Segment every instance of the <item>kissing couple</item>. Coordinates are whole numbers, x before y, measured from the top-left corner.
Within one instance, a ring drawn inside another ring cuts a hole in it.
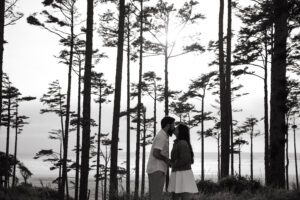
[[[181,123],[175,127],[175,119],[171,117],[167,116],[161,120],[161,129],[155,137],[152,145],[148,161],[147,168],[147,172],[149,180],[149,192],[151,200],[161,200],[166,174],[169,167],[172,169],[170,180],[168,187],[168,191],[172,193],[173,200],[177,200],[181,199],[184,200],[191,199],[194,193],[198,193],[198,191],[193,173],[191,167],[194,161],[194,155],[192,147],[190,141],[190,131],[188,126],[182,123]],[[169,157],[169,138],[174,134],[177,137],[175,138],[171,152],[171,160]]]

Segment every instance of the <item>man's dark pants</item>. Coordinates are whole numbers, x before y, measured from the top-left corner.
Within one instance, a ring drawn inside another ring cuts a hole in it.
[[[150,174],[148,174],[149,182],[149,188],[150,200],[161,200],[162,196],[163,188],[165,180],[165,173],[161,171],[157,171]]]

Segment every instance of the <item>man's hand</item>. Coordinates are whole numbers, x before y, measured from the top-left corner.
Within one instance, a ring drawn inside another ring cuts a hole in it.
[[[169,168],[171,165],[171,160],[170,159],[166,157],[161,154],[161,150],[157,149],[154,149],[153,152],[154,157],[165,162]]]
[[[168,158],[166,158],[165,161],[168,167],[171,167],[172,165],[171,160]]]

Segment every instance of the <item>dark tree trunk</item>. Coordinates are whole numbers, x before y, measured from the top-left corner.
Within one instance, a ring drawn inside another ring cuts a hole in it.
[[[62,171],[62,167],[61,163],[62,159],[62,155],[63,143],[61,139],[60,141],[60,145],[59,156],[60,159],[59,172],[58,185],[58,189],[61,185]]]
[[[218,147],[218,179],[219,181],[221,177],[221,173],[220,160],[220,137],[219,135],[217,139]]]
[[[227,106],[229,106],[229,114],[228,112],[229,118],[229,124],[230,122],[229,126],[230,140],[230,148],[231,164],[231,176],[234,176],[234,148],[233,144],[234,142],[233,127],[232,109],[232,105],[231,104]]]
[[[253,126],[250,134],[250,179],[253,180]]]
[[[165,116],[168,116],[169,114],[169,89],[168,72],[168,53],[168,44],[169,46],[168,39],[168,35],[169,19],[167,19],[166,24],[166,31],[165,36],[166,34],[165,49],[164,53],[165,55],[165,88],[164,92],[165,104]],[[167,169],[166,177],[166,181],[165,188],[167,192],[169,181],[169,169]]]
[[[286,189],[289,190],[289,157],[288,153],[289,143],[288,125],[289,123],[288,118],[287,116],[287,120],[286,122],[287,126],[286,130],[287,128],[286,133],[286,150],[285,148],[286,160],[285,173],[286,179]]]
[[[18,136],[18,125],[19,127],[18,122],[18,104],[16,101],[16,112],[15,116],[16,122],[15,127],[16,125],[15,130],[15,142],[14,155],[14,159],[17,159],[17,152]],[[12,187],[15,187],[16,183],[16,167],[17,163],[15,161],[13,171],[13,178]]]
[[[239,144],[239,154],[238,152],[239,158],[239,177],[241,177],[241,147]]]
[[[84,83],[83,104],[83,112],[82,116],[83,116],[82,124],[83,128],[82,133],[82,146],[80,176],[80,189],[79,200],[87,200],[88,196],[88,185],[89,167],[90,145],[90,120],[91,108],[90,110],[91,104],[91,73],[92,63],[93,41],[93,28],[94,0],[87,0],[87,19],[86,40],[85,63]]]
[[[130,200],[130,112],[129,114],[130,106],[130,49],[131,51],[130,44],[130,18],[128,14],[127,19],[128,20],[127,23],[128,24],[127,31],[128,29],[127,38],[127,112],[127,142],[126,161],[126,188],[127,200]]]
[[[104,183],[103,182],[105,181],[101,180],[101,189],[102,199],[105,200],[104,195]]]
[[[168,73],[168,44],[169,46],[168,41],[168,29],[169,21],[167,21],[166,24],[166,30],[165,32],[166,38],[164,51],[165,67],[165,86],[164,90],[165,106],[165,116],[168,116],[169,114],[169,90]]]
[[[59,179],[58,184],[59,188],[61,188],[62,182],[62,155],[63,151],[64,137],[65,139],[64,134],[64,130],[63,115],[64,115],[63,112],[63,106],[62,97],[60,89],[59,90],[59,99],[60,115],[61,131],[62,131],[61,133],[61,137],[62,137],[60,141],[60,157],[59,174]]]
[[[2,0],[0,3],[0,46],[1,44],[0,49],[0,114],[2,113],[2,100],[3,76],[3,61],[4,43],[4,33],[5,15],[5,0]],[[1,117],[0,115],[0,128],[1,128],[2,115]],[[0,187],[2,187],[2,182],[0,182]]]
[[[7,131],[6,149],[6,163],[5,180],[5,188],[8,189],[9,185],[9,154],[10,135],[10,131],[11,117],[11,91],[10,83],[8,86],[8,112]]]
[[[72,3],[71,14],[71,24],[70,29],[71,33],[70,38],[70,53],[69,62],[68,77],[67,96],[66,109],[65,128],[65,132],[64,137],[65,135],[64,143],[63,148],[64,146],[63,156],[63,160],[62,179],[62,184],[59,191],[61,200],[64,200],[64,188],[65,184],[68,185],[67,182],[68,181],[67,176],[67,169],[68,149],[69,127],[70,109],[71,91],[72,71],[73,63],[74,43],[74,14],[73,16],[74,8],[74,3]],[[67,189],[67,193],[68,194],[68,186]],[[67,199],[70,197],[67,195]]]
[[[107,192],[107,178],[108,166],[107,168],[108,164],[107,150],[107,146],[106,144],[105,159],[106,159],[105,164],[104,180],[104,198],[102,199],[106,200]]]
[[[121,92],[122,74],[123,56],[124,34],[125,9],[125,2],[124,0],[120,0],[119,7],[119,22],[118,33],[117,56],[116,73],[115,84],[115,94],[114,101],[113,122],[112,129],[111,152],[111,159],[110,176],[110,180],[109,189],[110,187],[109,199],[112,200],[116,199],[118,195],[118,182],[117,178],[118,156],[118,152],[119,130],[120,110]]]
[[[264,74],[264,122],[265,140],[265,150],[264,155],[265,173],[265,181],[266,185],[269,185],[269,156],[270,158],[269,151],[269,115],[268,96],[268,44],[266,40],[265,45],[265,49]],[[267,31],[265,31],[265,38],[267,38]]]
[[[202,104],[201,107],[201,119],[202,117],[201,122],[201,181],[204,181],[204,102],[205,94],[205,90],[203,90]]]
[[[136,146],[136,153],[135,172],[135,188],[134,199],[137,200],[138,200],[139,192],[139,185],[140,165],[139,161],[140,155],[140,140],[141,120],[141,110],[142,106],[141,99],[141,92],[142,76],[143,58],[142,60],[143,52],[143,1],[144,0],[140,1],[140,38],[139,63],[139,76],[138,91],[138,95],[137,114],[137,127]]]
[[[155,80],[154,91],[154,123],[153,130],[154,128],[153,132],[154,130],[153,135],[153,140],[156,135],[157,129],[157,87],[156,82]]]
[[[286,86],[286,69],[287,47],[287,16],[288,18],[287,0],[274,0],[275,32],[274,55],[272,60],[271,77],[271,103],[270,138],[270,180],[272,185],[276,187],[285,188],[285,177],[284,173],[285,171],[284,167],[285,161],[284,151],[285,143],[286,126],[285,122],[286,106],[287,93]]]
[[[63,106],[62,97],[60,89],[59,88],[59,92],[60,98],[59,96],[60,100],[59,102],[60,110],[60,118],[61,128],[62,134],[61,132],[62,136],[62,140],[64,144],[64,137],[65,139],[64,134],[64,130],[63,115],[64,117]]]
[[[68,183],[69,185],[68,180],[68,175],[66,175],[66,185],[65,183],[66,189],[65,187],[66,190],[67,200],[69,199],[69,190]]]
[[[98,200],[99,182],[100,170],[99,172],[100,166],[100,152],[101,134],[101,119],[102,109],[101,105],[102,91],[101,84],[99,84],[99,109],[98,126],[98,130],[97,147],[97,156],[96,173],[96,178],[95,195],[95,200]]]
[[[295,167],[296,182],[296,186],[297,190],[299,190],[299,186],[298,173],[297,158],[296,142],[296,132],[295,128],[296,130],[296,126],[295,123],[293,127],[294,137],[294,151]]]
[[[57,189],[60,189],[62,184],[62,168],[63,152],[65,137],[64,134],[64,130],[63,115],[64,117],[63,106],[62,97],[60,89],[59,88],[60,102],[59,100],[60,111],[60,115],[61,131],[62,141],[60,141],[60,157],[59,174],[59,184],[58,182],[59,188]]]
[[[231,48],[232,28],[232,6],[231,8],[232,1],[230,0],[228,0],[228,10],[227,33],[227,40],[226,69],[226,95],[228,110],[227,125],[228,131],[230,135],[230,144],[231,150],[230,148],[231,162],[231,174],[233,177],[234,173],[234,155],[233,144],[233,140],[232,125],[231,127],[232,121],[232,115],[231,96]]]
[[[224,0],[220,0],[219,24],[219,66],[220,88],[220,98],[221,120],[221,178],[223,178],[229,175],[229,132],[227,121],[228,121],[226,112],[227,113],[228,112],[226,104],[226,86],[224,68],[224,60],[223,39],[223,27],[224,5]]]
[[[77,100],[78,98],[77,107],[77,129],[76,146],[76,164],[75,181],[75,200],[78,200],[79,178],[80,157],[80,127],[81,115],[80,117],[81,109],[81,62],[79,61],[80,62],[79,67],[78,84],[78,95]]]
[[[141,195],[142,199],[144,198],[145,188],[145,165],[146,149],[146,111],[144,107],[143,112],[143,120],[144,120],[143,124],[144,128],[143,133],[143,147],[142,164],[142,178],[141,182],[142,180],[141,187]]]

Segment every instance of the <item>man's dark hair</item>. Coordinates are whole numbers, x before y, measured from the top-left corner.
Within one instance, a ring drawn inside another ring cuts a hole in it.
[[[164,128],[169,124],[173,124],[175,121],[176,120],[172,117],[166,116],[161,120],[161,127]]]

